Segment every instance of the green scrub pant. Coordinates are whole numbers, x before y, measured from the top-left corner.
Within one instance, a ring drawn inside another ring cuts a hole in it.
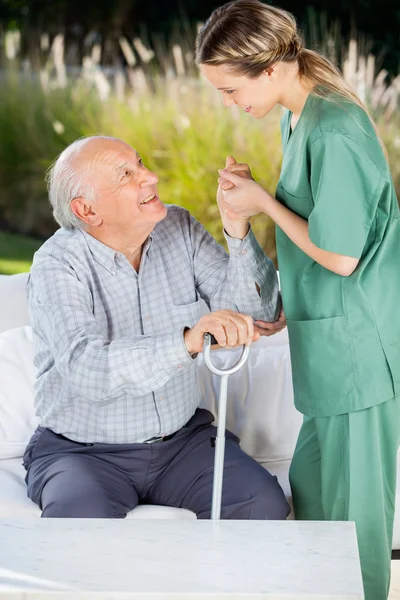
[[[305,416],[296,447],[290,470],[290,479],[296,520],[331,520],[354,521],[356,525],[365,595],[365,600],[387,600],[390,583],[390,568],[396,488],[397,454],[400,438],[400,396],[367,409],[331,417],[314,418]]]

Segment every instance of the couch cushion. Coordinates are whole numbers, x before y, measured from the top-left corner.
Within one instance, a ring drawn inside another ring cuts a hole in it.
[[[25,471],[20,458],[0,460],[0,518],[9,517],[39,517],[41,512],[39,508],[27,497],[27,489],[24,479],[25,475]]]
[[[12,329],[0,334],[0,459],[4,459],[16,457],[21,457],[30,438],[38,423],[38,419],[35,415],[33,403],[34,395],[33,384],[35,380],[35,371],[33,363],[33,351],[32,330],[30,326]]]
[[[0,333],[6,330],[30,324],[27,304],[26,293],[26,287],[28,276],[28,272],[14,275],[0,275]]]
[[[127,514],[127,519],[176,519],[180,520],[197,519],[196,514],[189,510],[182,508],[178,508],[156,505],[139,505]]]

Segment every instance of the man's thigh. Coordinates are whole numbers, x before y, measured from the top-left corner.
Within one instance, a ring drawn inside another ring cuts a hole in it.
[[[91,454],[77,451],[79,444],[63,439],[54,440],[52,432],[47,432],[39,437],[37,449],[33,449],[29,458],[27,475],[28,495],[42,510],[42,517],[122,518],[138,504],[138,495],[133,484],[124,473],[108,461]]]
[[[185,443],[150,489],[146,501],[152,504],[161,504],[186,508],[195,512],[198,518],[210,518],[211,510],[215,449],[210,440],[216,436],[216,428],[210,424],[191,431]],[[226,434],[221,519],[285,519],[290,512],[283,492],[276,478],[267,471],[253,459],[241,450],[236,436],[227,430]]]

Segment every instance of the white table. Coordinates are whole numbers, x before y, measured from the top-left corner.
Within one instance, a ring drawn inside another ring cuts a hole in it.
[[[363,600],[362,585],[354,524],[339,522],[256,521],[197,521],[49,519],[0,519],[0,600],[88,599],[105,600],[208,600],[233,598],[237,600],[267,599],[286,600]]]

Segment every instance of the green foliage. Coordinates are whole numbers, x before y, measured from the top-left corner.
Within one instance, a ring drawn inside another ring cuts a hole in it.
[[[222,244],[223,238],[218,210],[215,202],[218,174],[216,169],[224,167],[226,155],[233,154],[238,161],[249,162],[256,178],[268,189],[273,191],[278,179],[281,158],[279,125],[280,111],[276,112],[261,122],[223,108],[217,94],[197,81],[159,80],[155,92],[142,91],[138,99],[135,95],[122,104],[113,96],[103,103],[98,99],[98,95],[85,84],[44,92],[38,81],[22,82],[13,76],[5,81],[0,94],[0,162],[2,166],[0,177],[0,218],[20,231],[40,236],[50,235],[55,229],[47,199],[44,178],[45,171],[65,146],[81,136],[99,133],[122,138],[140,152],[148,167],[158,173],[160,196],[164,202],[179,204],[189,209]],[[255,229],[260,241],[273,255],[274,251],[274,235],[271,225],[266,218],[256,220]]]
[[[16,234],[11,234],[3,232],[0,232],[0,274],[5,274],[10,275],[16,273],[25,272],[29,270],[34,252],[39,248],[42,242],[37,240]]]
[[[0,173],[0,217],[18,230],[41,236],[52,233],[55,227],[47,201],[44,178],[45,172],[55,158],[69,143],[81,136],[95,131],[97,127],[97,113],[94,100],[91,96],[85,97],[81,90],[54,90],[46,94],[37,80],[23,80],[14,73],[10,73],[1,86],[0,99],[0,163],[2,167]],[[62,122],[66,133],[58,134],[54,128],[58,121]]]
[[[44,176],[51,163],[68,144],[82,136],[101,134],[119,137],[139,151],[148,167],[158,173],[160,198],[167,203],[176,203],[187,208],[201,221],[220,243],[224,243],[220,219],[215,200],[218,176],[217,169],[224,166],[226,156],[231,154],[240,162],[248,162],[257,181],[273,194],[279,175],[281,159],[281,146],[279,126],[280,110],[276,109],[264,119],[256,120],[241,111],[223,108],[219,94],[197,78],[149,76],[121,96],[115,87],[104,101],[91,78],[69,79],[66,87],[57,87],[54,81],[10,70],[3,77],[0,94],[0,222],[7,223],[15,230],[42,238],[52,235],[56,228],[47,199]],[[400,196],[400,117],[398,113],[377,108],[373,113],[388,151],[397,192]],[[271,258],[275,259],[274,226],[267,217],[257,217],[252,221],[256,236]],[[0,269],[26,269],[27,265],[17,252],[14,267],[7,262],[12,256],[4,245],[4,238],[0,238]]]

